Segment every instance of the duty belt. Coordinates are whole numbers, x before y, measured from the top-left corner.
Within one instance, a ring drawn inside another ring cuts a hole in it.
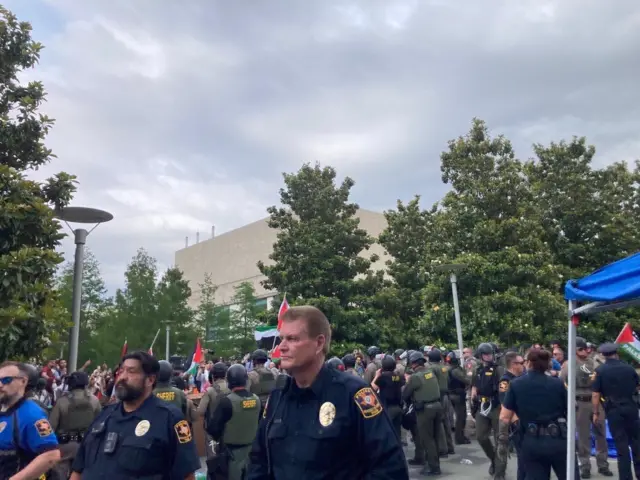
[[[58,440],[60,444],[65,444],[73,442],[80,443],[81,443],[84,437],[84,433],[80,432],[77,432],[73,433],[62,433],[58,435]]]
[[[526,430],[526,434],[533,436],[548,436],[558,438],[561,436],[561,432],[560,428],[558,424],[552,423],[544,427],[534,423],[532,423],[527,425]]]

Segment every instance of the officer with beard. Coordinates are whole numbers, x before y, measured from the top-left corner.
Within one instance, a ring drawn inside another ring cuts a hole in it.
[[[173,405],[153,395],[153,389],[160,367],[158,361],[146,352],[139,351],[125,354],[115,388],[115,393],[120,402],[107,406],[94,422],[86,434],[73,462],[71,480],[98,478],[116,478],[120,480],[143,478],[147,480],[178,479],[190,479],[201,466],[196,451],[191,430],[181,411]]]

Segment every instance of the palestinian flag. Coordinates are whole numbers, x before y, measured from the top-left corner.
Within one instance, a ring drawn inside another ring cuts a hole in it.
[[[254,337],[257,343],[261,342],[264,339],[273,338],[278,336],[278,330],[276,326],[270,325],[261,325],[255,328]]]
[[[616,340],[614,343],[621,344],[620,349],[626,353],[636,361],[640,363],[640,340],[634,331],[630,323],[626,323]]]
[[[196,344],[193,355],[192,356],[190,368],[184,373],[188,373],[192,375],[196,375],[198,371],[199,364],[204,360],[204,355],[201,346],[200,340],[198,337]]]

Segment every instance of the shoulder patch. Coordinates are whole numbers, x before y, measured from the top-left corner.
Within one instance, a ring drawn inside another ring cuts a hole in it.
[[[179,443],[184,444],[189,442],[192,440],[192,436],[190,428],[188,423],[186,420],[182,420],[174,425],[174,429],[177,435]]]
[[[50,424],[47,419],[42,419],[37,421],[36,421],[34,425],[40,437],[46,437],[52,434],[52,429]]]
[[[370,419],[375,417],[381,413],[383,409],[381,404],[377,397],[371,388],[367,387],[359,390],[354,396],[354,400],[362,415],[366,419]]]
[[[500,393],[504,393],[508,391],[509,387],[509,381],[505,380],[502,380],[499,384],[499,391]]]

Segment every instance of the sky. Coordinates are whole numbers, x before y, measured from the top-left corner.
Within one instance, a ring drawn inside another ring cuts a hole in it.
[[[508,136],[521,159],[532,156],[531,145],[584,135],[597,147],[597,165],[640,158],[640,3],[636,0],[517,0],[274,0],[264,1],[191,0],[187,2],[148,0],[0,0],[6,7],[33,25],[35,39],[46,45],[39,66],[23,75],[25,80],[43,80],[49,96],[43,111],[57,120],[46,142],[58,158],[31,176],[40,179],[62,170],[77,175],[80,184],[72,205],[102,208],[116,217],[92,232],[87,243],[98,259],[109,290],[124,286],[124,270],[140,246],[157,258],[161,270],[173,264],[174,252],[185,246],[185,237],[208,239],[213,225],[219,234],[265,217],[267,207],[278,202],[283,172],[295,172],[305,161],[334,166],[341,178],[349,174],[356,182],[352,198],[364,208],[383,211],[420,193],[426,206],[438,201],[448,189],[441,181],[439,157],[449,140],[467,132],[474,116],[486,120],[492,132]],[[73,257],[73,241],[68,237],[61,246],[68,260]]]

